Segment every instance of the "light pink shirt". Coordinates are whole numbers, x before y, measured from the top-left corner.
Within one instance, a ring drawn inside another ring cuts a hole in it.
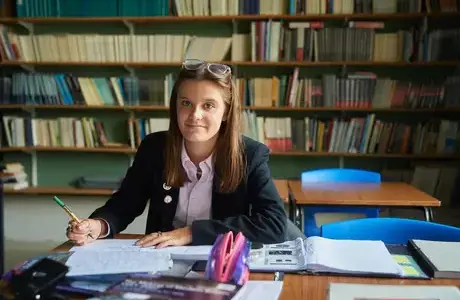
[[[191,225],[194,220],[210,219],[211,215],[212,186],[213,184],[214,170],[212,162],[212,154],[205,160],[199,163],[202,174],[199,181],[197,177],[197,166],[191,161],[183,143],[182,147],[181,156],[182,165],[188,178],[179,192],[179,200],[175,216],[173,220],[173,225],[176,229]],[[106,223],[108,231],[106,235],[99,237],[102,238],[107,237],[110,233],[110,227],[107,221],[103,220]]]
[[[191,161],[183,143],[182,147],[181,156],[182,165],[188,178],[179,192],[179,199],[173,223],[174,228],[180,228],[191,225],[194,220],[210,219],[211,215],[211,208],[212,190],[214,171],[212,160],[212,154],[205,160],[199,163],[199,166],[202,174],[200,179],[197,178],[197,166]]]

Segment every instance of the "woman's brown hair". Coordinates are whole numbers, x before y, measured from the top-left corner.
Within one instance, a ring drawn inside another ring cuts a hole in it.
[[[241,182],[245,176],[246,162],[243,154],[241,110],[240,104],[235,86],[232,79],[230,71],[222,75],[215,72],[210,72],[205,62],[201,67],[194,70],[190,70],[182,68],[174,85],[171,93],[170,102],[170,122],[168,135],[165,150],[165,163],[164,176],[166,179],[166,184],[173,187],[182,187],[185,181],[186,176],[181,163],[181,150],[183,138],[178,125],[177,114],[177,104],[178,90],[183,81],[188,80],[207,80],[213,82],[222,88],[222,94],[226,105],[226,109],[220,129],[218,133],[218,137],[214,151],[213,159],[215,174],[220,192],[231,192],[235,190]]]

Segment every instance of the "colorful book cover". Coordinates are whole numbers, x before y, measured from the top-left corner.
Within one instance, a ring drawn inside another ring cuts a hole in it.
[[[134,299],[131,297],[135,295],[135,299],[196,299],[219,300],[227,300],[231,299],[241,290],[242,286],[228,283],[221,283],[204,279],[174,277],[157,275],[159,276],[130,276],[112,287],[98,297],[92,299]]]

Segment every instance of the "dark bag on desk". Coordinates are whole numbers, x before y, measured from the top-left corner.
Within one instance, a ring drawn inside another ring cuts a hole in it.
[[[56,286],[60,280],[64,278],[68,272],[69,268],[64,264],[45,257],[23,272],[12,276],[11,282],[11,288],[14,295],[15,299],[27,300],[32,299],[67,299],[64,297],[56,293]]]

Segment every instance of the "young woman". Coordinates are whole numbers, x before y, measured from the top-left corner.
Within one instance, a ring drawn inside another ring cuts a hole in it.
[[[95,210],[89,218],[78,223],[70,222],[66,233],[69,239],[80,246],[95,239],[109,237],[124,230],[131,222],[143,212],[150,198],[146,230],[146,235],[136,243],[142,246],[202,245],[213,243],[218,234],[230,231],[242,232],[250,241],[264,243],[278,243],[286,240],[286,216],[281,199],[272,180],[268,166],[269,150],[265,145],[242,135],[241,129],[242,125],[240,105],[232,79],[230,66],[186,59],[172,91],[170,105],[170,124],[168,132],[153,133],[146,136],[139,147],[134,160],[119,188],[103,206]]]

